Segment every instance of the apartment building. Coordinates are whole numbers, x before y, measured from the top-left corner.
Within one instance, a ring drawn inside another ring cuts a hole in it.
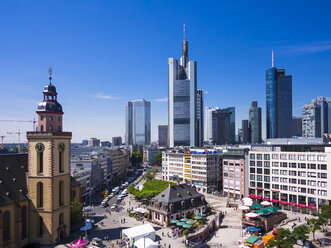
[[[281,145],[273,144],[275,145],[253,145],[249,155],[249,197],[261,200],[269,200],[283,209],[289,209],[302,212],[312,212],[317,211],[322,204],[331,204],[331,146],[320,144],[295,144],[289,145],[285,144]]]
[[[219,172],[221,157],[221,152],[213,150],[193,149],[190,150],[174,150],[162,152],[162,176],[163,180],[173,181],[177,181],[183,183],[189,184],[196,187],[197,190],[203,192],[211,192],[215,190],[219,190],[220,186],[219,177]]]

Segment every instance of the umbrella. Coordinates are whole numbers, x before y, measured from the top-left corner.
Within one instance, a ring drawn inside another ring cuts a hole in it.
[[[188,224],[185,224],[181,227],[186,228],[191,228],[192,226]]]
[[[266,209],[258,209],[260,210],[256,210],[253,212],[258,213],[264,215],[271,213],[272,212]]]
[[[200,216],[195,216],[194,219],[197,220],[201,220],[203,218]]]
[[[189,220],[187,218],[183,218],[179,220],[182,222],[187,222]]]
[[[260,228],[252,227],[248,227],[247,230],[249,231],[258,232],[262,230]]]
[[[247,213],[246,215],[245,213],[245,217],[251,218],[255,218],[259,215],[255,213]]]
[[[181,222],[177,222],[176,225],[178,226],[182,226],[186,223]]]
[[[256,203],[255,203],[251,205],[251,208],[254,209],[260,209],[264,207],[260,204]]]
[[[252,206],[253,203],[251,202],[244,202],[244,206],[250,206],[248,207]]]
[[[271,212],[275,212],[281,210],[281,209],[274,206],[271,206],[264,208],[268,210]]]
[[[172,225],[173,224],[175,224],[179,221],[177,220],[171,220]]]
[[[242,210],[245,211],[251,209],[247,206],[242,206],[238,208],[240,209],[238,210]]]
[[[248,198],[243,198],[242,201],[252,201],[252,199],[247,197]]]
[[[190,221],[190,220],[185,223],[189,225],[195,224],[194,223],[194,221]]]
[[[262,204],[260,205],[266,206],[270,206],[272,204],[270,202],[264,201],[260,203]]]
[[[82,227],[81,226],[80,231],[88,231],[92,229],[93,228],[89,225],[87,225]]]
[[[78,240],[72,244],[71,245],[70,247],[73,248],[83,247],[87,247],[87,246],[89,243],[89,241],[87,240],[80,239]]]

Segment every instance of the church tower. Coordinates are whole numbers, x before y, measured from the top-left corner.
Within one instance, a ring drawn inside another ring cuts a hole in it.
[[[30,241],[44,245],[48,245],[53,244],[69,235],[70,231],[70,144],[72,135],[71,132],[63,132],[62,119],[63,114],[62,107],[58,102],[56,88],[52,83],[52,71],[50,67],[49,74],[49,84],[45,86],[43,93],[43,101],[39,104],[37,109],[38,119],[38,129],[31,132],[27,132],[28,146],[28,189],[31,200],[29,221],[30,225]]]

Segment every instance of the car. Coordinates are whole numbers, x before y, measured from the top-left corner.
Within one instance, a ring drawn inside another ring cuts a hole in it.
[[[102,204],[102,208],[105,208],[109,206],[109,204],[107,202]]]

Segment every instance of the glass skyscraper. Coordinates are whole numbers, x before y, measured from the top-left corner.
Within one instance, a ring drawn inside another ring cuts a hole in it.
[[[197,105],[196,101],[197,95],[197,61],[190,61],[188,55],[188,42],[186,41],[184,35],[184,39],[182,43],[182,55],[179,65],[178,60],[171,58],[168,59],[168,121],[169,143],[169,147],[182,146],[189,146],[193,147],[197,146],[197,133],[196,129],[197,121]]]
[[[285,69],[278,69],[275,67],[270,67],[266,72],[266,131],[268,139],[273,138],[290,138],[292,134],[291,135],[292,119],[292,75],[285,75]]]
[[[203,120],[204,116],[203,111],[204,113],[203,104],[203,90],[197,90],[197,122],[196,126],[197,134],[196,133],[197,141],[197,145],[198,147],[202,147],[203,146],[204,136],[204,122]]]
[[[235,123],[235,107],[228,107],[224,109],[227,110],[231,113],[230,118],[230,143],[233,144],[236,142],[235,137],[235,132],[236,128]]]
[[[126,141],[126,146],[133,145],[141,145],[143,146],[150,145],[151,139],[151,105],[149,101],[141,100],[136,100],[127,102],[126,109],[126,135],[125,133]]]
[[[249,118],[250,138],[252,140],[250,140],[252,144],[257,144],[262,142],[262,117],[261,108],[257,106],[257,101],[253,101],[252,103],[251,101],[251,106],[249,110]]]

